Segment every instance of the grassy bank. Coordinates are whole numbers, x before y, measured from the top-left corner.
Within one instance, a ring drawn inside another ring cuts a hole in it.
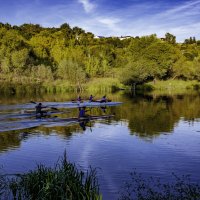
[[[86,84],[85,85],[85,89],[90,92],[113,92],[121,89],[125,89],[126,87],[122,84],[121,84],[119,80],[115,78],[97,78],[99,79],[94,79],[89,82]]]
[[[200,88],[200,82],[196,81],[189,81],[177,80],[173,80],[169,79],[171,80],[164,80],[166,81],[158,80],[154,82],[149,82],[142,85],[139,85],[135,88],[140,91],[144,91],[165,92],[170,92],[177,93],[185,91],[194,90],[199,90]]]
[[[25,83],[19,82],[0,82],[0,93],[3,94],[20,94],[31,93],[35,94],[42,93],[58,93],[75,92],[79,92],[80,88],[79,89],[77,85],[72,84],[67,81],[66,81],[59,80],[50,82],[46,81],[42,82],[44,83],[39,83],[35,82],[29,83],[23,82]],[[125,87],[124,85],[120,83],[118,79],[110,78],[100,78],[96,79],[93,79],[86,83],[82,84],[81,85],[81,89],[82,91],[86,91],[90,93],[101,92],[113,92],[122,89],[126,88]]]
[[[70,83],[66,81],[58,80],[50,82],[46,81],[42,83],[32,82],[34,83],[22,83],[14,82],[10,83],[6,82],[0,82],[0,94],[23,94],[30,93],[28,94],[51,93],[56,93],[77,92],[81,92],[77,86]],[[140,85],[136,85],[136,90],[139,92],[147,92],[152,91],[159,92],[157,91],[164,92],[181,92],[191,90],[200,90],[200,82],[196,81],[171,80],[162,81],[158,80],[155,82],[150,82]],[[81,84],[81,89],[86,92],[94,94],[94,93],[98,93],[113,92],[120,90],[131,90],[131,87],[123,85],[117,78],[98,78],[90,80],[88,83]]]
[[[196,81],[191,81],[175,80],[170,80],[172,79],[164,81],[149,82],[147,85],[151,86],[154,90],[181,90],[196,89],[200,89],[200,82]]]
[[[37,169],[22,175],[15,175],[11,180],[0,174],[0,199],[10,199],[23,200],[27,199],[44,200],[59,200],[63,199],[76,200],[101,200],[104,198],[99,193],[99,188],[96,177],[96,171],[91,169],[89,172],[85,173],[81,171],[78,171],[74,164],[70,164],[65,158],[54,168],[49,168],[42,165],[38,165]],[[145,177],[141,174],[134,171],[130,173],[129,179],[125,181],[118,192],[118,200],[200,200],[200,184],[192,181],[188,175],[179,177],[172,173],[169,182],[164,181],[157,177]]]

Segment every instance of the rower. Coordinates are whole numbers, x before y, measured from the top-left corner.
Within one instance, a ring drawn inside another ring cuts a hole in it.
[[[83,117],[88,117],[90,116],[85,113],[89,110],[86,110],[86,107],[84,106],[85,107],[79,108],[79,113],[78,118],[80,119],[81,117],[85,118]]]
[[[87,117],[86,112],[88,112],[84,109],[87,107],[81,107],[83,108],[79,108],[79,114],[78,118]]]
[[[36,107],[35,106],[36,110],[36,117],[39,113],[40,117],[43,117],[46,112],[41,109],[46,108],[46,106],[42,106],[42,103],[38,103]]]
[[[107,99],[105,94],[101,99],[100,102],[101,103],[107,102]]]
[[[90,95],[89,100],[91,102],[92,102],[94,97],[92,96],[94,95]]]
[[[77,101],[82,101],[81,96],[78,96]]]

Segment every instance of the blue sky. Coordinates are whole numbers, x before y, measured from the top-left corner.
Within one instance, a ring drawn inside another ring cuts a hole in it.
[[[20,25],[24,23],[36,23],[46,27],[58,27],[62,24],[67,22],[72,27],[77,26],[96,35],[109,36],[122,36],[126,35],[137,36],[142,36],[156,33],[158,37],[164,37],[165,33],[169,32],[173,34],[177,37],[177,41],[184,41],[184,39],[195,36],[200,41],[200,0],[0,0],[0,22],[6,23],[7,22],[13,25]]]

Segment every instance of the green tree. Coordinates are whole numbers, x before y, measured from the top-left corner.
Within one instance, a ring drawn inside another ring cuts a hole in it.
[[[176,42],[176,37],[173,35],[169,33],[166,33],[165,36],[165,41],[166,41],[171,44],[175,44]]]
[[[79,63],[75,60],[71,59],[65,59],[61,61],[58,68],[58,75],[61,79],[70,81],[71,83],[75,84],[78,89],[80,90],[84,89],[82,87],[82,83],[85,82],[86,75]]]
[[[29,58],[29,50],[27,49],[23,49],[18,51],[13,51],[11,57],[11,61],[13,66],[16,70],[20,72],[24,70],[26,66],[27,62]]]
[[[41,83],[49,81],[53,81],[54,80],[52,71],[50,66],[46,66],[42,64],[43,65],[33,66],[31,69],[31,75],[32,75],[34,80],[37,82]]]
[[[18,27],[18,29],[23,36],[27,39],[29,39],[35,35],[41,32],[42,31],[42,27],[38,24],[33,24],[29,23],[31,24],[24,24]]]

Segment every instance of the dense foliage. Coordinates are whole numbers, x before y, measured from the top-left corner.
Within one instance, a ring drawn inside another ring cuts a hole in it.
[[[154,80],[159,79],[164,80],[174,78],[188,80],[200,80],[200,41],[196,41],[196,39],[191,37],[181,44],[176,42],[176,37],[169,33],[166,33],[165,38],[159,38],[154,34],[142,37],[120,38],[114,37],[104,38],[95,38],[93,34],[85,31],[78,27],[71,27],[66,23],[57,28],[44,28],[37,24],[24,24],[20,26],[12,26],[9,24],[0,23],[0,81],[5,83],[11,81],[15,83],[25,84],[29,83],[38,84],[62,82],[67,83],[80,89],[89,81],[99,78],[114,78],[124,84],[143,83],[149,80]]]

